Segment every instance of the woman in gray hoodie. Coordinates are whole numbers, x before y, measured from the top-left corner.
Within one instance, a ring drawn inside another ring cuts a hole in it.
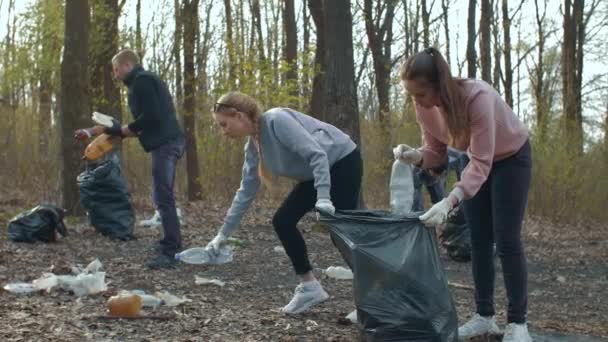
[[[358,148],[348,135],[331,125],[289,108],[274,108],[264,112],[258,102],[250,96],[237,92],[231,92],[222,96],[214,105],[213,116],[225,135],[231,138],[247,137],[241,183],[217,236],[208,245],[209,249],[217,252],[221,246],[239,225],[242,217],[253,201],[262,183],[269,187],[275,176],[287,177],[298,181],[273,217],[272,224],[300,280],[292,300],[281,311],[293,314],[304,312],[312,306],[325,300],[329,297],[313,274],[304,240],[296,225],[305,214],[313,209],[333,214],[336,208],[342,210],[355,209],[358,202],[363,169],[361,156]]]

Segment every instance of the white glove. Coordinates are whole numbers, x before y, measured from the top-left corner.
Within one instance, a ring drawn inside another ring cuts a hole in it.
[[[225,244],[227,238],[222,232],[218,232],[218,233],[208,244],[206,248],[215,255],[219,255],[221,247]]]
[[[323,213],[328,213],[332,215],[335,213],[335,208],[332,203],[331,200],[322,198],[323,199],[318,199],[315,205],[316,210]]]
[[[418,150],[411,147],[405,144],[400,144],[393,149],[394,157],[396,159],[401,159],[401,160],[411,164],[419,164],[422,159],[422,154]]]
[[[447,220],[453,213],[454,209],[462,202],[464,198],[464,194],[463,190],[459,187],[455,187],[446,198],[445,198],[431,207],[427,212],[418,218],[428,227],[434,227],[438,225],[444,224]]]

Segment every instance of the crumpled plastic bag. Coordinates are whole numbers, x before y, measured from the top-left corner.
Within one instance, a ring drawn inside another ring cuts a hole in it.
[[[102,265],[97,258],[86,267],[86,268],[76,275],[56,275],[52,273],[43,273],[42,276],[29,283],[14,283],[5,285],[4,289],[10,292],[18,294],[30,293],[37,291],[45,291],[49,292],[55,288],[59,288],[73,292],[77,297],[103,292],[107,290],[107,285],[105,281],[106,272],[100,272]]]

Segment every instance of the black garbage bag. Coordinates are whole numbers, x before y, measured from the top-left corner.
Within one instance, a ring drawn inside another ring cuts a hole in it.
[[[466,222],[462,209],[460,209],[455,216],[449,218],[445,226],[440,231],[438,237],[440,243],[446,250],[448,255],[452,260],[460,262],[467,262],[471,260],[471,243],[470,230]]]
[[[358,319],[362,341],[457,341],[457,316],[435,241],[430,231],[415,217],[395,216],[385,211],[354,210],[352,211],[339,211],[333,216],[323,215],[322,220],[327,224],[336,246],[354,273],[354,293]]]
[[[90,224],[100,233],[111,238],[123,240],[131,240],[133,237],[133,229],[135,217],[130,195],[119,164],[116,160],[111,159],[102,162],[94,167],[89,168],[80,174],[77,178],[80,196],[80,201],[83,207],[87,210]]]
[[[21,213],[10,220],[8,226],[8,235],[10,240],[17,242],[28,242],[32,243],[37,241],[50,242],[55,242],[57,239],[57,232],[63,236],[67,236],[67,231],[63,221],[65,213],[63,209],[51,205],[43,204],[25,212]]]

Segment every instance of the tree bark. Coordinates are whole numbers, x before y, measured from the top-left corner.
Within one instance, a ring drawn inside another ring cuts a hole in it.
[[[325,44],[325,24],[323,4],[323,0],[309,0],[308,5],[316,27],[316,47],[314,65],[315,73],[313,79],[312,94],[310,102],[310,114],[315,117],[323,120],[325,119],[324,114],[323,101],[325,80],[324,79],[326,71],[325,54],[326,45]]]
[[[375,82],[379,105],[378,117],[382,128],[387,132],[390,125],[389,119],[390,109],[390,100],[389,96],[390,86],[390,74],[392,66],[391,59],[392,31],[392,27],[395,5],[395,1],[386,1],[386,11],[383,18],[380,6],[376,7],[376,13],[374,13],[372,0],[364,0],[364,14],[365,26],[374,66]]]
[[[450,65],[451,63],[451,58],[450,43],[449,24],[448,15],[449,7],[448,0],[442,0],[442,15],[444,22],[444,26],[445,42],[446,46],[445,51],[446,60]]]
[[[298,89],[297,84],[298,80],[297,73],[297,31],[294,1],[292,0],[284,0],[283,15],[283,21],[285,37],[285,48],[284,59],[288,65],[288,69],[285,74],[285,78],[289,87],[291,88],[290,95],[294,97],[294,98],[298,96]],[[289,105],[294,106],[298,104],[293,99]]]
[[[468,36],[467,41],[467,48],[466,55],[468,70],[467,74],[469,78],[476,78],[477,60],[476,62],[477,57],[475,47],[476,33],[475,24],[476,4],[476,0],[469,0],[467,27]]]
[[[70,215],[77,215],[85,213],[79,203],[79,194],[76,180],[80,167],[81,152],[79,145],[75,143],[72,137],[75,130],[79,128],[89,126],[90,104],[88,89],[89,82],[88,61],[90,14],[89,4],[87,0],[66,0],[65,7],[65,29],[63,58],[61,68],[61,144],[62,163],[61,172],[61,198],[62,207],[66,209]]]
[[[200,173],[197,150],[195,111],[196,103],[196,80],[194,60],[195,45],[198,29],[198,10],[199,0],[184,0],[182,16],[183,24],[184,76],[184,101],[183,108],[184,126],[186,145],[186,162],[188,191],[187,189],[188,200],[202,200],[202,188],[200,180]]]
[[[480,38],[479,43],[480,53],[481,75],[482,80],[486,81],[487,83],[492,84],[491,53],[491,32],[492,10],[490,0],[481,0],[480,31]]]
[[[326,71],[325,82],[324,104],[326,121],[343,130],[360,146],[360,139],[359,116],[356,87],[355,83],[352,35],[352,19],[349,0],[333,0],[323,2],[325,35],[326,39],[325,62],[327,67]]]
[[[228,53],[228,68],[229,72],[228,76],[229,80],[229,84],[234,85],[236,84],[236,57],[234,51],[233,29],[233,25],[231,5],[231,0],[224,0],[225,15],[226,27],[226,45]]]
[[[92,61],[91,66],[91,105],[94,110],[110,115],[121,121],[122,117],[120,89],[112,77],[112,58],[118,51],[118,20],[120,13],[118,0],[92,0],[93,7],[89,42]]]
[[[428,10],[426,0],[421,0],[422,21],[423,29],[423,40],[424,48],[430,47],[430,14]]]
[[[145,50],[143,42],[141,26],[141,0],[137,0],[136,5],[136,21],[135,44],[135,48],[138,55],[141,61],[142,65],[143,65],[143,60],[145,56]]]
[[[583,150],[582,113],[580,112],[581,104],[580,105],[581,93],[580,84],[578,71],[582,69],[582,55],[583,51],[579,50],[582,46],[581,37],[584,37],[584,31],[582,34],[579,30],[583,29],[582,16],[583,0],[565,0],[564,10],[563,27],[564,35],[562,47],[562,102],[565,124],[565,129],[568,139],[568,144],[571,148],[571,152],[575,154],[581,154]]]
[[[503,84],[504,88],[504,94],[507,104],[511,107],[513,107],[513,75],[511,55],[511,39],[510,35],[511,21],[509,10],[508,0],[502,0],[502,9],[503,29],[503,33],[504,63],[505,67],[504,74],[504,80]]]

